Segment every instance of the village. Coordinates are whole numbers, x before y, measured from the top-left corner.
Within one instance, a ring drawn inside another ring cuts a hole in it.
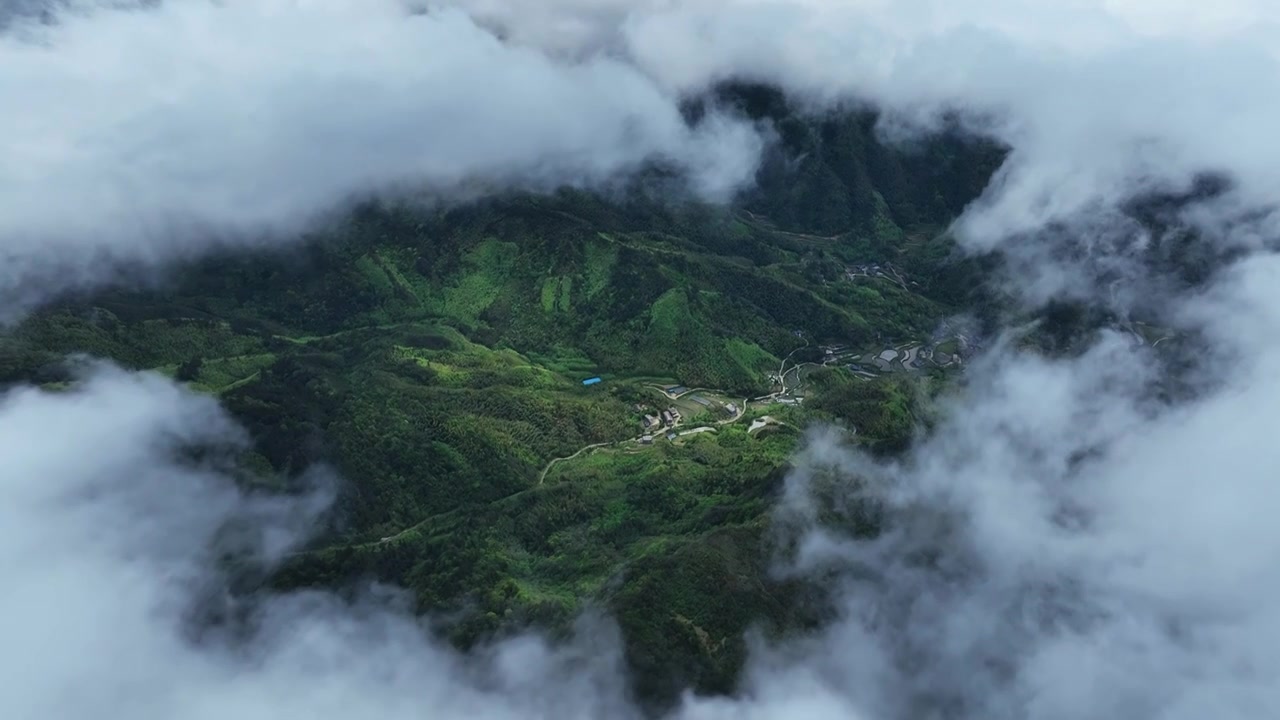
[[[901,272],[890,263],[886,262],[883,266],[877,263],[849,266],[845,267],[844,279],[848,281],[855,281],[861,278],[878,278],[888,280],[900,286],[905,290],[910,290],[911,286],[918,287],[919,283],[913,280],[909,282]]]
[[[671,403],[664,409],[652,409],[646,405],[636,405],[636,411],[642,414],[641,423],[644,434],[637,439],[644,445],[652,444],[655,438],[664,434],[668,441],[674,441],[681,436],[713,431],[717,425],[723,425],[741,418],[747,406],[747,400],[729,400],[721,394],[703,390],[694,391],[682,386],[654,387]],[[693,418],[703,421],[697,428],[679,430],[686,418]]]
[[[663,403],[637,404],[634,409],[640,417],[641,435],[633,441],[643,445],[651,445],[660,438],[673,442],[684,436],[713,431],[718,427],[741,419],[749,408],[770,405],[797,406],[803,403],[803,375],[806,370],[839,365],[857,376],[868,380],[893,372],[921,372],[933,368],[958,368],[978,347],[964,334],[954,334],[933,342],[914,341],[870,351],[855,349],[847,345],[835,344],[819,346],[820,360],[815,362],[791,362],[795,352],[808,346],[807,342],[783,359],[777,372],[769,375],[774,391],[752,398],[729,398],[725,392],[705,388],[691,389],[680,385],[650,386],[663,395]],[[754,433],[773,423],[771,418],[755,420],[749,431]],[[804,334],[797,331],[796,336],[804,339]]]
[[[793,361],[797,353],[811,346],[807,335],[799,329],[792,333],[805,342],[783,358],[777,371],[767,376],[774,387],[771,392],[755,397],[734,398],[720,390],[672,385],[648,385],[662,400],[637,403],[632,408],[638,417],[640,434],[628,440],[588,445],[571,455],[549,461],[539,476],[539,485],[556,464],[602,448],[630,447],[635,451],[662,441],[677,444],[689,436],[715,432],[721,427],[742,420],[750,409],[771,406],[798,406],[804,403],[804,373],[826,367],[841,367],[866,381],[895,372],[919,373],[930,369],[958,368],[980,347],[969,337],[945,323],[930,341],[911,341],[870,350],[837,343],[817,346],[820,356],[814,361]],[[788,424],[770,415],[752,417],[748,432],[752,436]],[[592,377],[581,382],[587,387],[599,385],[602,378]],[[867,266],[858,272],[885,272],[878,266]]]

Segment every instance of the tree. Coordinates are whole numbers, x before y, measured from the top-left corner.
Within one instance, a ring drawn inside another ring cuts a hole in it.
[[[203,366],[203,357],[195,356],[180,365],[177,370],[176,375],[176,379],[182,382],[191,382],[197,379]]]

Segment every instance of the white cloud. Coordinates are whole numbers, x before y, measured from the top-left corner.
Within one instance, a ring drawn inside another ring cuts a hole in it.
[[[1222,3],[1075,0],[971,0],[964,2],[860,0],[728,0],[724,2],[597,2],[586,16],[572,0],[532,4],[491,0],[449,0],[508,28],[515,39],[563,52],[571,40],[586,48],[610,43],[665,87],[690,94],[721,80],[742,77],[780,84],[796,96],[824,104],[852,98],[868,99],[896,116],[926,125],[941,111],[960,109],[982,114],[980,129],[1006,140],[1015,151],[984,205],[961,226],[971,247],[989,248],[1005,238],[1129,198],[1137,188],[1182,187],[1193,172],[1221,168],[1239,177],[1249,204],[1270,200],[1270,189],[1280,182],[1280,153],[1272,139],[1273,120],[1280,115],[1280,60],[1273,41],[1280,33],[1280,6],[1266,0],[1234,0]],[[566,36],[556,30],[572,16],[577,32]]]
[[[547,189],[563,184],[600,186],[655,159],[689,169],[695,191],[720,198],[751,177],[760,140],[751,126],[719,119],[695,130],[683,123],[676,101],[628,64],[603,58],[564,63],[534,50],[505,46],[458,11],[411,16],[397,1],[172,0],[152,9],[64,13],[54,26],[16,25],[0,38],[0,94],[12,110],[0,116],[0,234],[6,261],[0,288],[9,293],[27,277],[58,267],[54,285],[99,280],[113,260],[153,265],[193,255],[219,242],[247,242],[270,232],[287,235],[355,194],[426,188],[429,194],[449,196],[478,186]]]
[[[150,10],[63,13],[61,24],[37,30],[22,25],[0,36],[0,92],[23,111],[0,118],[0,234],[7,260],[0,286],[32,302],[59,288],[111,279],[119,263],[154,266],[275,231],[286,235],[353,194],[427,186],[444,195],[496,186],[600,185],[655,158],[692,169],[697,190],[723,198],[751,176],[761,139],[751,127],[723,120],[691,132],[679,118],[677,98],[733,76],[777,82],[799,97],[825,104],[855,97],[876,102],[896,118],[926,124],[938,112],[960,106],[982,114],[982,129],[1008,141],[1016,150],[986,200],[961,226],[969,245],[980,248],[1129,196],[1136,186],[1177,187],[1195,170],[1226,168],[1242,179],[1243,203],[1256,205],[1280,179],[1270,136],[1280,94],[1280,64],[1273,46],[1280,12],[1263,0],[1216,3],[1076,2],[819,0],[619,1],[554,0],[535,4],[502,0],[269,0],[265,2],[173,0]],[[513,39],[505,45],[475,26],[468,15]]]
[[[819,98],[858,95],[909,117],[924,118],[937,111],[958,108],[995,114],[998,124],[986,128],[1011,144],[1015,150],[984,210],[967,218],[967,238],[975,246],[988,246],[1011,233],[1037,229],[1047,221],[1068,219],[1085,209],[1128,197],[1137,186],[1179,186],[1193,171],[1223,168],[1240,177],[1255,203],[1279,179],[1270,121],[1280,114],[1280,65],[1270,43],[1280,25],[1273,4],[1252,3],[1251,23],[1203,34],[1193,22],[1171,23],[1162,35],[1126,15],[1117,15],[1094,3],[910,2],[888,5],[828,2],[812,14],[796,10],[796,3],[746,2],[737,13],[678,11],[635,20],[628,33],[641,65],[673,87],[695,88],[715,78],[745,72]]]
[[[224,592],[215,563],[216,550],[229,548],[228,526],[259,532],[234,546],[255,549],[267,561],[298,541],[324,503],[324,493],[289,503],[241,493],[221,471],[181,460],[183,448],[191,445],[237,447],[243,437],[212,399],[182,391],[163,378],[97,369],[76,389],[60,393],[21,389],[0,398],[0,448],[6,459],[0,487],[0,561],[6,589],[0,596],[0,630],[7,638],[0,656],[0,715],[7,718],[91,719],[105,715],[152,720],[240,717],[249,720],[299,716],[318,718],[568,718],[627,717],[615,638],[608,627],[584,626],[583,640],[574,648],[554,651],[535,637],[518,638],[467,661],[430,638],[408,615],[374,599],[354,607],[322,594],[267,598],[255,610],[262,630],[245,644],[207,632],[197,647],[187,629],[194,607]]]
[[[951,707],[963,718],[1267,718],[1280,711],[1280,653],[1272,641],[1280,635],[1280,571],[1273,560],[1280,551],[1280,486],[1273,477],[1280,453],[1272,438],[1280,389],[1279,259],[1263,256],[1245,262],[1208,296],[1176,300],[1178,312],[1197,316],[1223,356],[1245,358],[1219,367],[1220,390],[1188,403],[1166,408],[1151,401],[1152,357],[1115,335],[1077,359],[1048,361],[1002,352],[970,370],[970,387],[949,409],[946,422],[902,463],[873,466],[866,459],[824,443],[803,457],[793,493],[803,490],[810,469],[843,463],[847,476],[864,478],[849,491],[881,497],[893,508],[887,535],[873,542],[825,544],[825,567],[844,565],[852,574],[842,593],[846,618],[806,651],[801,666],[825,673],[819,687],[803,694],[805,705],[855,703],[880,718],[917,717],[923,708]],[[776,673],[764,674],[764,687],[778,683]]]
[[[970,382],[931,437],[898,464],[879,464],[823,441],[802,457],[789,497],[803,499],[812,466],[834,466],[894,509],[888,533],[873,542],[813,533],[804,561],[848,569],[841,620],[821,636],[757,652],[743,698],[688,701],[684,718],[1170,718],[1280,716],[1280,601],[1276,413],[1280,392],[1280,263],[1260,249],[1274,234],[1266,221],[1241,229],[1228,221],[1243,211],[1268,212],[1279,181],[1280,72],[1273,42],[1280,12],[1273,2],[1121,2],[727,0],[723,2],[448,2],[502,28],[522,50],[492,41],[459,13],[407,20],[390,3],[318,3],[171,3],[155,14],[97,14],[53,28],[47,49],[0,40],[0,97],[19,98],[30,112],[0,116],[0,178],[0,223],[10,282],[71,267],[91,274],[86,250],[135,261],[167,261],[199,248],[147,230],[176,219],[239,229],[288,226],[352,192],[417,180],[448,187],[466,179],[601,181],[654,155],[680,155],[707,147],[678,120],[672,97],[735,75],[773,81],[820,103],[861,95],[910,120],[958,107],[997,117],[986,129],[1013,145],[1011,162],[961,226],[971,247],[1030,248],[1037,274],[1014,280],[1031,299],[1077,292],[1083,268],[1042,252],[1047,221],[1064,221],[1062,236],[1132,273],[1123,244],[1144,239],[1116,221],[1115,206],[1152,187],[1184,187],[1198,170],[1223,169],[1238,182],[1232,194],[1187,216],[1220,244],[1238,244],[1255,252],[1194,297],[1143,297],[1120,286],[1112,306],[1160,305],[1168,321],[1215,346],[1191,361],[1218,381],[1199,398],[1168,407],[1149,392],[1162,378],[1151,355],[1110,334],[1076,359],[1037,360],[1000,345],[970,370]],[[462,659],[423,636],[404,616],[372,604],[352,610],[325,596],[268,600],[266,634],[238,649],[193,647],[178,633],[183,609],[212,576],[206,547],[225,520],[251,515],[266,525],[275,554],[300,527],[299,514],[236,493],[217,473],[176,463],[174,442],[238,438],[216,406],[155,379],[106,372],[69,395],[22,390],[0,402],[0,560],[10,592],[0,594],[5,717],[321,717],[626,717],[616,650],[609,642],[555,652],[528,638],[495,650],[488,665]],[[752,134],[735,125],[713,142],[713,178],[735,178],[748,171]]]

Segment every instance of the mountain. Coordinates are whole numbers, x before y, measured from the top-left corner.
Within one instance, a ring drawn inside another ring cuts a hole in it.
[[[75,380],[68,354],[83,353],[170,375],[218,398],[249,431],[253,447],[242,459],[245,482],[298,491],[309,467],[332,466],[345,481],[328,530],[266,582],[274,588],[357,587],[370,579],[402,585],[461,648],[534,623],[557,633],[585,608],[601,607],[620,623],[640,698],[661,705],[689,685],[703,692],[730,692],[737,681],[748,626],[776,632],[820,623],[824,603],[813,587],[769,577],[766,562],[779,538],[766,532],[766,518],[803,429],[817,420],[855,427],[853,440],[884,453],[903,447],[919,419],[921,399],[943,387],[949,357],[962,355],[963,338],[935,334],[943,321],[971,305],[981,263],[957,260],[944,228],[984,186],[1002,151],[950,133],[906,148],[881,142],[868,112],[804,116],[767,88],[734,85],[714,98],[776,128],[780,140],[760,170],[757,186],[729,208],[671,198],[643,183],[608,196],[567,190],[548,196],[509,196],[437,210],[402,202],[367,202],[316,235],[278,252],[210,258],[152,288],[101,293],[46,308],[0,340],[0,381],[58,385]],[[682,417],[678,428],[645,429],[644,421],[674,407]]]

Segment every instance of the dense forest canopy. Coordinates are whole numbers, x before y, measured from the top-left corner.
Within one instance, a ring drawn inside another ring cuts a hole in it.
[[[284,250],[218,254],[180,270],[158,287],[88,293],[42,309],[0,338],[0,381],[58,388],[75,381],[77,353],[162,373],[220,400],[251,437],[236,472],[247,486],[302,492],[316,466],[332,468],[342,480],[323,533],[273,574],[245,583],[241,592],[326,588],[354,591],[372,580],[408,588],[417,612],[446,619],[441,632],[463,649],[534,626],[562,634],[586,608],[602,607],[620,624],[635,694],[650,708],[668,707],[685,689],[729,694],[737,687],[752,627],[772,636],[815,628],[832,617],[827,591],[812,582],[775,577],[768,564],[789,541],[768,523],[784,477],[808,427],[844,427],[853,443],[882,457],[903,453],[954,376],[934,365],[925,373],[871,361],[888,348],[924,347],[941,356],[968,352],[952,328],[959,318],[981,330],[1006,311],[988,280],[999,259],[958,254],[947,227],[983,191],[1005,150],[955,129],[909,140],[885,138],[871,109],[807,111],[768,86],[730,84],[705,99],[768,126],[777,134],[750,190],[730,205],[705,204],[679,191],[665,168],[607,192],[516,193],[458,204],[428,205],[404,199],[367,199]],[[642,417],[672,404],[663,387],[706,389],[742,406],[741,423],[684,402],[690,422],[712,432],[640,444]],[[1080,304],[1054,302],[1042,307],[1025,345],[1056,354],[1077,351],[1115,316]],[[1171,204],[1195,202],[1196,195],[1151,197],[1132,209],[1135,222],[1158,224]],[[851,532],[867,538],[879,533],[880,511],[870,505],[853,513]],[[744,401],[776,393],[780,366],[805,404]],[[1195,250],[1194,237],[1151,248],[1154,261]]]
[[[666,385],[705,388],[742,400],[769,393],[786,358],[821,367],[820,343],[868,350],[930,339],[942,321],[974,303],[980,262],[956,259],[946,228],[1000,163],[1000,149],[955,133],[899,145],[880,137],[872,111],[800,114],[776,89],[726,85],[714,99],[774,128],[779,139],[759,170],[756,187],[731,207],[696,203],[644,178],[622,192],[519,194],[434,209],[406,201],[368,201],[287,251],[218,255],[182,270],[161,288],[96,293],[46,308],[6,334],[0,346],[0,379],[57,386],[75,377],[64,356],[78,352],[164,373],[220,399],[253,439],[241,461],[251,484],[299,477],[319,463],[336,469],[344,481],[326,533],[267,581],[276,588],[354,587],[373,578],[411,589],[419,612],[452,617],[447,633],[463,648],[528,625],[561,629],[588,604],[602,604],[620,621],[641,697],[661,706],[689,685],[706,693],[732,691],[745,654],[744,630],[762,624],[772,633],[817,623],[824,605],[815,589],[769,577],[768,510],[803,429],[818,420],[857,429],[856,441],[892,453],[911,438],[919,393],[939,390],[942,376],[867,378],[837,366],[793,375],[813,392],[810,407],[760,404],[743,422],[648,449],[599,452],[556,464],[586,446],[632,441]],[[849,280],[849,267],[884,264],[901,275]],[[762,415],[784,422],[748,433],[746,424]],[[584,388],[582,378],[603,376],[601,387]]]
[[[1274,0],[1009,2],[767,0],[0,0],[0,163],[0,635],[0,718],[203,720],[207,718],[661,720],[1014,720],[1280,717],[1278,455],[1270,418],[1280,396],[1280,144],[1279,6]]]

